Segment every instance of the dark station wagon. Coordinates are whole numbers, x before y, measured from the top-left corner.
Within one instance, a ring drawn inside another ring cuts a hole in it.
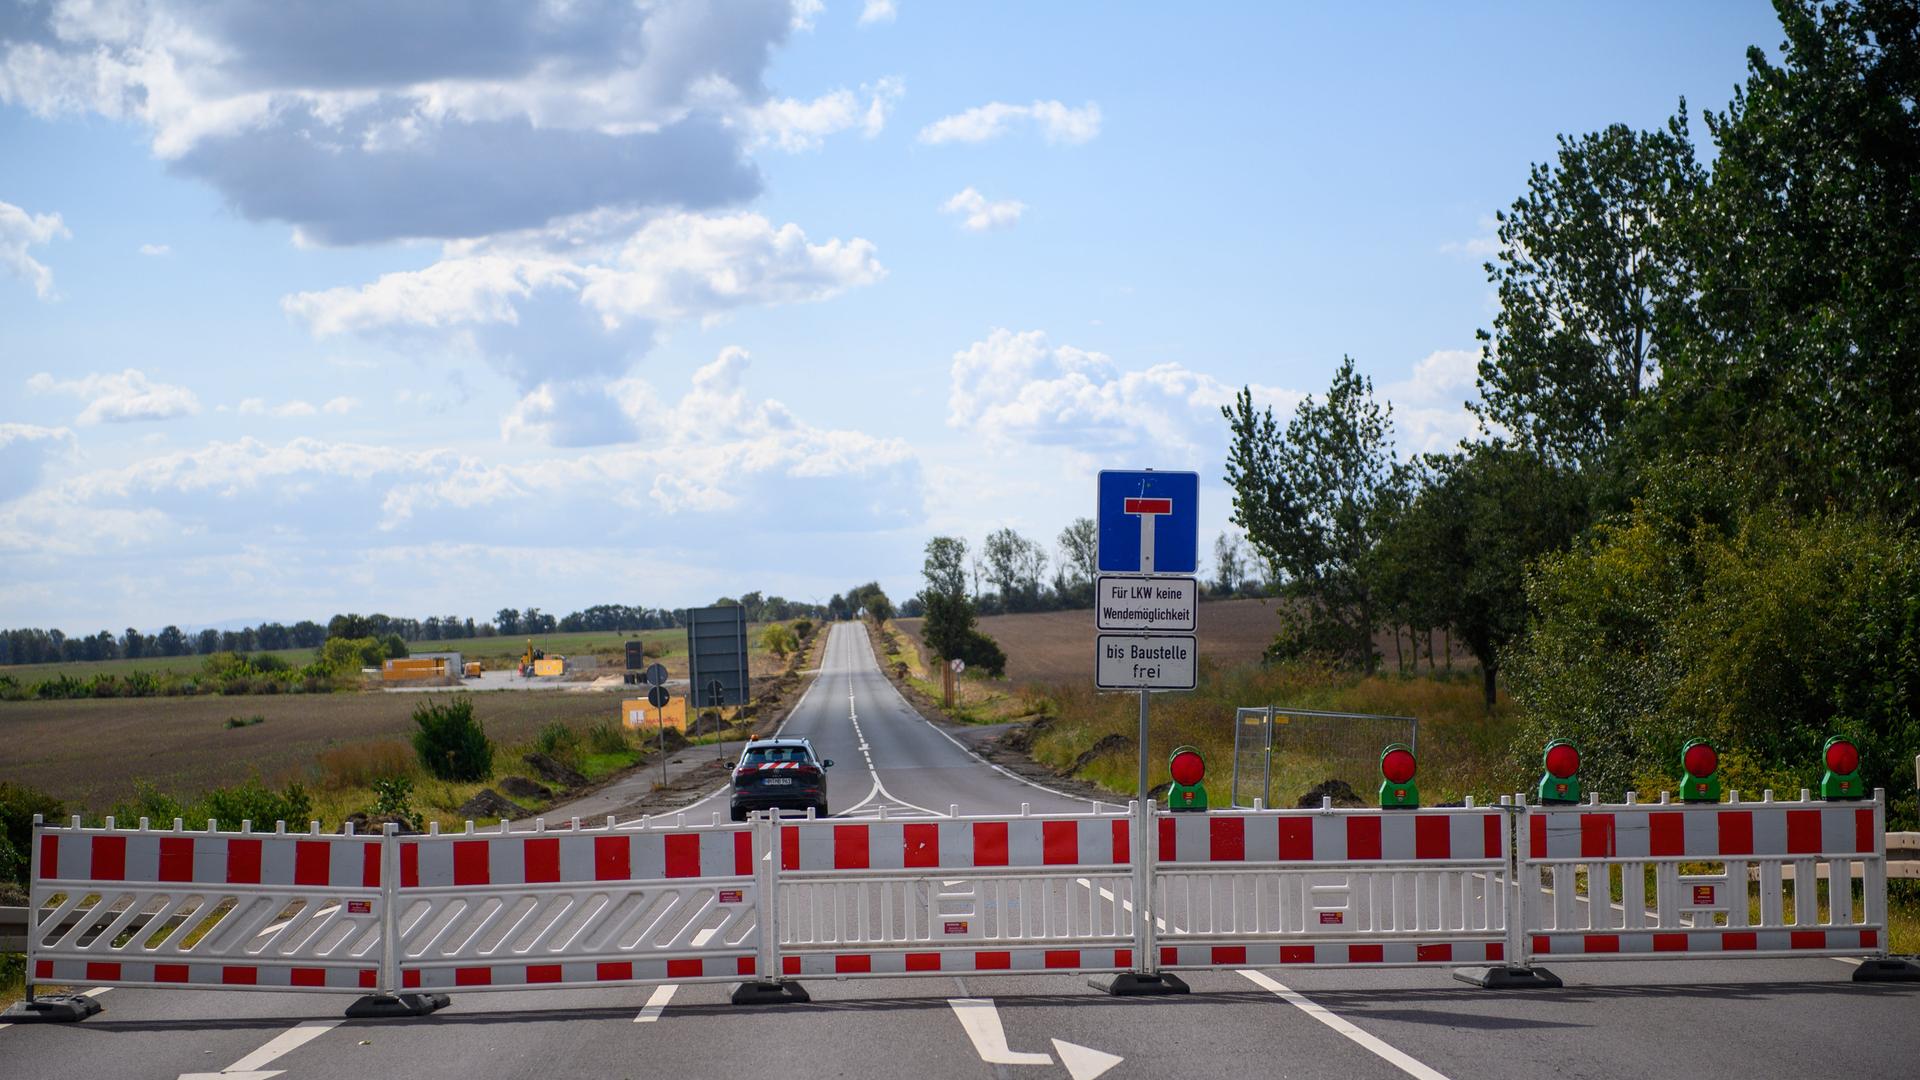
[[[789,810],[802,812],[811,807],[820,818],[828,815],[828,790],[826,772],[834,763],[817,756],[809,740],[802,738],[775,738],[749,742],[740,760],[732,766],[731,820],[742,821],[754,810]]]

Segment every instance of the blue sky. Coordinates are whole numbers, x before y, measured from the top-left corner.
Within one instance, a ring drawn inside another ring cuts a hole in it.
[[[1200,469],[1203,543],[1229,525],[1219,404],[1242,384],[1285,411],[1349,353],[1395,405],[1402,449],[1440,449],[1467,433],[1476,328],[1491,324],[1490,222],[1564,133],[1663,123],[1683,94],[1694,111],[1723,108],[1752,44],[1772,48],[1781,35],[1767,3],[1214,5],[801,2],[504,4],[1,2],[0,199],[0,624],[92,629],[319,617],[345,610],[482,616],[504,606],[684,605],[753,589],[813,600],[874,577],[899,597],[915,591],[924,539],[1011,526],[1046,542],[1093,506],[1093,473],[1104,466]]]

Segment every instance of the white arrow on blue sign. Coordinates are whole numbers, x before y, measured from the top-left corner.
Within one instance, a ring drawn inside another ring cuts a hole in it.
[[[1198,557],[1197,472],[1179,472],[1102,470],[1098,475],[1098,570],[1102,573],[1150,574],[1196,574]]]

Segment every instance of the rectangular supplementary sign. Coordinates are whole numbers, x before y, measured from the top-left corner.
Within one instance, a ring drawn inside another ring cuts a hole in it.
[[[1197,473],[1144,470],[1102,470],[1097,477],[1097,570],[1101,573],[1154,574],[1196,574],[1198,554]]]
[[[1103,631],[1143,631],[1159,633],[1191,633],[1196,629],[1199,589],[1198,579],[1187,577],[1162,577],[1101,575],[1097,578],[1095,594],[1096,628]]]
[[[1104,690],[1191,690],[1197,685],[1197,640],[1190,635],[1099,634],[1096,641],[1096,688]]]

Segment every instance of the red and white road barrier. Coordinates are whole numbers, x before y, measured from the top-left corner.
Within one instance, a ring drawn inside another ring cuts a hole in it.
[[[123,986],[246,988],[363,993],[379,985],[385,880],[382,838],[288,833],[195,833],[176,824],[172,830],[83,829],[77,818],[66,828],[39,827],[33,844],[31,899],[36,916],[29,929],[30,975],[34,982],[79,982]]]
[[[1263,966],[1519,967],[1552,957],[1591,959],[1886,954],[1886,845],[1883,801],[1821,802],[1792,802],[1538,806],[1520,801],[1430,809],[1235,810],[1172,814],[1137,806],[1118,813],[855,820],[756,816],[751,822],[690,825],[677,818],[606,827],[369,836],[205,831],[35,826],[28,947],[30,982],[399,994],[468,988],[533,989],[705,981],[769,983],[802,978],[1127,971]],[[1860,895],[1822,907],[1818,883],[1859,879]]]
[[[1467,805],[1461,808],[1390,811],[1347,809],[1233,811],[1161,816],[1158,821],[1155,922],[1159,964],[1167,968],[1207,968],[1228,965],[1481,965],[1502,963],[1507,953],[1508,809]]]
[[[1886,862],[1883,796],[1860,802],[1812,801],[1803,792],[1800,801],[1744,803],[1704,804],[1638,804],[1630,794],[1624,805],[1525,806],[1523,840],[1516,855],[1526,958],[1631,959],[1749,956],[1878,956],[1886,953]],[[1848,883],[1858,865],[1862,895],[1819,896],[1820,878]]]

